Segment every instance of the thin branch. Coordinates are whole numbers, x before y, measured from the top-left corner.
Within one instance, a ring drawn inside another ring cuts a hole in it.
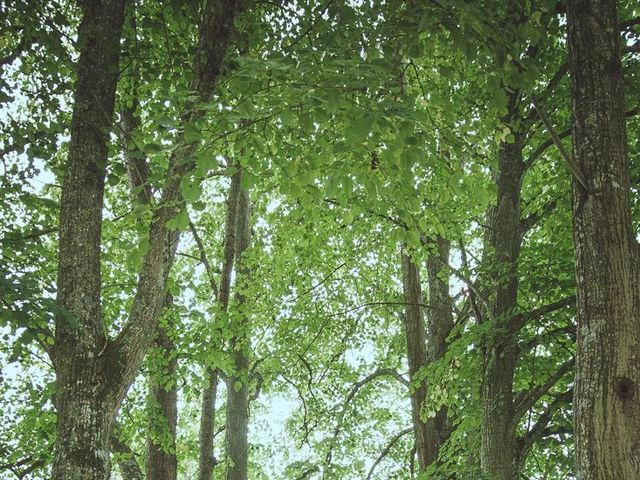
[[[545,383],[527,391],[521,393],[516,400],[515,405],[514,421],[518,421],[531,408],[532,408],[539,399],[550,391],[552,387],[574,367],[576,358],[572,357],[561,365],[558,368],[549,378]]]
[[[406,386],[409,383],[394,370],[389,368],[378,368],[378,369],[353,385],[346,398],[343,403],[342,408],[338,416],[336,425],[334,429],[332,439],[328,450],[325,456],[325,466],[330,465],[334,448],[342,427],[345,415],[350,403],[356,395],[364,386],[381,377],[386,376],[391,376],[395,378],[401,377]]]
[[[16,232],[11,232],[5,235],[4,239],[11,242],[22,242],[35,239],[58,231],[58,227],[53,227],[40,230],[34,230],[30,232],[21,235]]]
[[[539,95],[541,97],[547,98],[557,87],[562,80],[567,74],[569,69],[568,62],[564,62],[559,68],[554,75],[549,81],[542,91]],[[536,109],[535,107],[527,114],[526,120],[530,122],[536,114]]]
[[[550,138],[542,143],[534,150],[531,153],[525,162],[525,171],[529,170],[535,161],[550,147],[554,145],[554,139]],[[570,127],[560,132],[556,135],[560,139],[570,136],[572,131]]]
[[[304,480],[308,478],[313,474],[318,472],[320,468],[316,465],[317,466],[313,466],[302,472],[300,476],[296,477],[296,480]]]
[[[569,152],[566,149],[559,136],[548,118],[536,100],[537,99],[531,99],[534,107],[541,119],[552,139],[574,176],[580,183],[587,192],[588,188],[586,179]]]
[[[572,433],[572,430],[564,427],[559,427],[555,429],[548,429],[547,426],[551,420],[555,412],[572,400],[573,394],[573,388],[556,397],[551,403],[546,406],[536,422],[520,441],[520,457],[526,456],[536,439],[543,437],[561,433],[568,434]]]
[[[304,37],[308,35],[315,26],[315,21],[310,23],[309,27],[304,30],[300,35],[287,46],[282,49],[286,52],[290,50],[301,41]],[[319,11],[318,17],[322,17],[331,5],[333,2],[333,0],[329,0],[325,6]]]
[[[541,344],[547,340],[556,336],[557,335],[568,335],[574,342],[576,335],[576,328],[575,324],[570,324],[565,326],[545,332],[541,334],[537,335],[531,340],[520,345],[520,350],[525,352],[530,351],[536,346]]]
[[[332,277],[335,273],[346,265],[346,262],[343,262],[339,265],[332,271],[328,274],[320,281],[316,284],[312,286],[308,289],[304,291],[293,299],[292,301],[296,301],[300,298],[308,294],[312,291],[319,287]]]
[[[509,327],[512,332],[517,332],[527,323],[532,320],[561,309],[575,304],[576,299],[575,295],[567,297],[527,312],[522,313],[512,316],[509,322]]]
[[[551,213],[556,207],[559,199],[555,198],[546,203],[541,209],[534,212],[529,215],[525,218],[521,220],[520,225],[520,233],[523,238],[541,219],[542,219]]]
[[[399,432],[393,437],[390,440],[380,454],[376,459],[372,465],[367,475],[366,480],[370,480],[373,474],[375,469],[380,462],[385,458],[396,443],[404,436],[412,432],[412,426]]]
[[[622,53],[640,53],[640,42],[636,42],[635,44],[631,45],[624,46],[622,49]]]
[[[620,30],[628,30],[637,25],[640,24],[640,17],[636,17],[623,21],[618,24]]]
[[[193,237],[199,250],[200,256],[200,261],[204,266],[208,276],[210,285],[215,298],[218,298],[219,293],[218,288],[212,268],[207,256],[203,241],[202,240],[197,231],[196,227],[190,219],[189,221],[189,227]]]

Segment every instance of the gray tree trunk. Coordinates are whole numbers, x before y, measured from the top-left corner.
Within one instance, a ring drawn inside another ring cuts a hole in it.
[[[53,480],[107,479],[110,474],[109,456],[112,427],[117,404],[117,395],[109,388],[111,384],[109,359],[103,354],[107,341],[102,314],[100,273],[101,233],[104,187],[108,154],[108,133],[111,129],[119,67],[120,39],[124,18],[125,0],[115,0],[111,2],[80,1],[83,17],[78,32],[78,43],[81,47],[77,70],[69,152],[66,165],[61,198],[57,304],[67,313],[57,314],[54,353],[57,387],[57,435],[52,476]]]
[[[176,150],[171,159],[160,205],[154,212],[149,234],[149,248],[144,260],[128,322],[114,340],[109,339],[102,317],[100,271],[102,214],[106,168],[108,157],[108,133],[111,127],[119,68],[120,39],[124,17],[125,0],[102,2],[88,0],[80,2],[83,18],[77,35],[81,49],[75,91],[70,144],[61,198],[57,303],[63,312],[56,315],[56,329],[52,357],[57,379],[57,437],[52,476],[53,480],[107,480],[110,475],[109,453],[114,419],[118,408],[139,369],[146,351],[152,341],[163,305],[167,278],[172,264],[179,234],[167,230],[166,222],[175,216],[182,203],[180,181],[194,167],[192,155],[198,145],[190,144]],[[209,3],[204,9],[194,67],[195,73],[192,85],[202,102],[210,98],[221,68],[233,29],[233,21],[240,6],[236,0]],[[201,114],[195,105],[185,120],[195,120]]]
[[[577,181],[573,181],[574,236],[576,255],[578,334],[575,397],[576,473],[577,480],[628,480],[640,478],[640,367],[640,281],[638,248],[631,220],[629,162],[627,148],[622,71],[616,5],[615,0],[570,0],[567,6],[569,65],[572,82],[573,142],[574,160],[587,182],[588,193]]]
[[[236,287],[234,306],[234,311],[231,317],[230,329],[234,334],[230,345],[232,352],[234,367],[234,374],[229,378],[227,387],[226,449],[227,458],[230,462],[226,472],[226,480],[247,480],[248,474],[249,374],[249,359],[248,355],[250,336],[245,297],[243,290],[249,280],[249,269],[241,257],[250,244],[251,234],[249,193],[242,189],[238,203],[238,211],[236,233],[236,269],[238,281]]]

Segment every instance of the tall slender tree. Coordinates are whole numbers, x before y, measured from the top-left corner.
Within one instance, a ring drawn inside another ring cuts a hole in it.
[[[233,334],[230,345],[233,366],[234,370],[228,381],[227,396],[226,441],[226,454],[230,462],[226,472],[226,480],[248,480],[248,458],[249,454],[248,443],[249,407],[249,362],[248,351],[250,338],[249,334],[248,309],[246,303],[246,295],[244,291],[250,283],[250,270],[243,255],[249,246],[251,238],[250,205],[249,192],[243,188],[239,196],[236,230],[236,273],[237,277],[234,306],[231,318],[230,330]]]

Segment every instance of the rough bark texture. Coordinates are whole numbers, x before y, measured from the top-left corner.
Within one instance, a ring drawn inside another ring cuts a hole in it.
[[[575,396],[576,477],[580,480],[640,479],[640,368],[640,281],[637,244],[632,226],[629,193],[630,184],[623,96],[623,81],[617,23],[616,2],[612,0],[570,1],[567,6],[569,61],[572,83],[574,159],[587,181],[588,192],[573,180],[574,234],[576,261],[578,324],[577,366]]]
[[[199,451],[198,480],[210,480],[214,467],[218,462],[215,456],[214,445],[215,421],[216,412],[215,405],[217,397],[218,379],[217,368],[208,372],[209,385],[205,389],[203,393],[202,400],[199,435]]]
[[[242,258],[242,254],[249,246],[251,234],[251,227],[249,217],[249,196],[247,191],[243,189],[239,196],[236,232],[236,269],[238,281],[235,295],[234,308],[230,328],[234,335],[231,341],[231,345],[234,367],[234,374],[229,378],[227,392],[226,445],[226,453],[230,463],[226,472],[226,480],[247,480],[248,472],[248,432],[249,410],[249,359],[246,352],[249,348],[249,328],[244,295],[243,291],[244,283],[248,281],[249,271]]]
[[[151,414],[149,420],[149,434],[147,438],[146,473],[146,479],[177,480],[176,440],[177,410],[177,394],[176,375],[177,361],[174,344],[164,330],[160,329],[157,336],[156,345],[159,351],[155,353],[168,361],[157,377],[169,380],[169,384],[163,384],[157,381],[152,374],[150,381],[150,389],[149,398]]]
[[[242,171],[240,167],[232,177],[227,199],[227,209],[225,223],[225,233],[223,249],[223,262],[217,301],[221,311],[226,313],[229,304],[232,272],[237,249],[237,227],[241,189]],[[209,383],[203,394],[199,436],[200,441],[199,450],[199,459],[198,480],[210,480],[214,467],[217,463],[214,450],[215,414],[215,404],[219,377],[217,368],[207,367],[206,372]]]
[[[110,473],[109,455],[113,418],[118,401],[110,389],[109,359],[102,354],[107,341],[101,307],[100,260],[102,212],[108,149],[108,135],[112,122],[119,67],[120,39],[124,17],[125,0],[116,0],[112,2],[85,1],[80,3],[84,15],[78,31],[79,57],[75,90],[69,153],[66,165],[61,198],[57,303],[67,313],[57,315],[54,354],[57,385],[57,437],[52,476],[53,480],[106,479]]]
[[[491,478],[499,480],[516,480],[518,476],[518,462],[516,428],[517,424],[514,413],[513,382],[518,353],[515,339],[516,333],[510,327],[510,322],[517,306],[518,284],[518,261],[521,245],[520,222],[521,200],[520,193],[524,166],[520,134],[516,135],[515,142],[501,145],[498,158],[498,167],[494,175],[497,188],[497,204],[489,209],[484,262],[491,270],[487,279],[488,288],[486,320],[492,322],[484,349],[481,401],[482,415],[480,460],[482,471]],[[510,101],[510,115],[504,119],[506,125],[516,120],[518,95],[512,94]]]
[[[78,35],[80,54],[71,130],[71,139],[61,198],[58,280],[58,303],[68,314],[57,314],[54,353],[58,393],[56,450],[53,465],[52,480],[107,480],[110,472],[109,453],[113,423],[118,407],[139,369],[146,351],[152,342],[163,306],[167,278],[172,264],[179,235],[176,231],[167,231],[166,222],[175,216],[182,204],[180,181],[194,166],[192,155],[198,145],[190,144],[176,150],[169,163],[165,185],[159,207],[155,210],[149,233],[149,249],[145,256],[128,322],[113,342],[108,338],[102,318],[100,291],[100,243],[108,135],[112,122],[125,0],[101,2],[88,0],[81,3],[83,18]],[[202,102],[209,99],[221,70],[224,57],[233,29],[233,21],[239,9],[239,1],[228,0],[219,2],[208,2],[204,9],[196,55],[193,88]],[[202,115],[195,104],[183,121],[194,121]]]
[[[404,322],[407,347],[407,356],[410,380],[413,383],[418,371],[427,364],[427,356],[424,320],[422,310],[422,293],[419,269],[404,251],[401,258],[404,296],[405,302],[405,313]],[[411,391],[412,421],[415,440],[415,446],[420,470],[424,470],[437,459],[438,450],[434,448],[435,442],[432,434],[428,429],[426,423],[421,420],[420,415],[421,408],[427,397],[427,382],[421,382],[417,386],[412,386]]]

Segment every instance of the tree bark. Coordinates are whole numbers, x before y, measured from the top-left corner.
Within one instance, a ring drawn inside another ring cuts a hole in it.
[[[120,39],[124,17],[125,0],[102,2],[85,0],[81,4],[83,19],[78,32],[78,43],[81,49],[75,91],[70,144],[61,199],[57,302],[63,313],[57,314],[53,360],[57,378],[57,437],[52,480],[106,480],[110,474],[109,454],[113,424],[117,410],[139,369],[146,351],[151,344],[164,303],[165,287],[179,237],[178,231],[169,231],[165,225],[183,206],[180,184],[181,178],[194,168],[193,154],[197,144],[188,144],[177,149],[170,160],[161,202],[154,214],[149,233],[149,246],[139,277],[137,289],[128,321],[115,340],[109,340],[102,318],[100,272],[100,245],[105,174],[108,157],[108,133],[112,124],[116,86],[118,77]],[[238,0],[217,1],[205,5],[194,63],[195,74],[192,87],[202,102],[209,99],[221,70],[224,57],[233,29],[233,21],[240,7]],[[195,103],[183,121],[193,121],[203,114]]]
[[[572,83],[573,143],[574,160],[586,180],[588,192],[574,179],[573,186],[574,236],[576,257],[578,327],[575,396],[576,477],[580,480],[640,479],[640,406],[638,399],[640,384],[640,282],[638,248],[631,220],[629,162],[627,147],[622,70],[616,7],[615,0],[569,0],[567,7],[569,65]]]
[[[411,259],[408,254],[403,251],[401,257],[403,285],[405,304],[405,313],[404,322],[407,347],[407,357],[410,381],[412,382],[411,393],[412,420],[415,442],[415,446],[420,471],[424,470],[437,459],[438,452],[434,441],[435,435],[427,429],[427,424],[420,418],[420,411],[427,398],[427,385],[424,381],[415,386],[417,372],[427,364],[427,355],[424,320],[422,310],[422,294],[420,274],[417,266]]]
[[[521,245],[520,213],[521,209],[521,182],[525,170],[522,153],[522,143],[520,135],[516,133],[514,142],[501,144],[498,156],[498,168],[494,175],[497,188],[497,204],[489,209],[484,262],[491,270],[485,280],[488,299],[487,321],[491,322],[484,349],[481,403],[482,414],[480,459],[482,471],[491,478],[499,480],[517,480],[519,474],[517,438],[513,394],[513,383],[518,354],[516,340],[517,331],[511,331],[510,322],[517,306],[518,290],[518,262]],[[503,120],[507,124],[517,121],[517,105],[519,94],[513,93],[509,103],[509,115]]]
[[[80,1],[83,17],[77,33],[80,49],[74,98],[69,153],[65,169],[61,200],[57,289],[57,303],[65,313],[56,314],[54,357],[57,385],[57,437],[52,476],[53,480],[107,479],[110,473],[109,453],[113,420],[117,404],[116,395],[107,387],[110,383],[109,360],[102,354],[107,341],[102,315],[100,269],[102,213],[108,149],[108,133],[111,129],[119,67],[120,41],[126,0],[115,0],[111,2]]]
[[[147,438],[146,473],[146,479],[177,480],[176,439],[177,413],[177,388],[176,379],[177,359],[174,345],[164,329],[160,328],[157,335],[156,345],[158,350],[155,354],[166,361],[166,365],[162,365],[161,371],[152,373],[150,377],[150,387],[149,400],[150,404],[149,431]],[[164,379],[162,383],[158,378]]]
[[[225,223],[225,233],[223,251],[223,262],[217,301],[221,312],[227,312],[230,298],[231,280],[237,245],[237,227],[241,189],[242,170],[239,168],[232,177],[227,199],[227,209]],[[215,414],[215,404],[219,377],[217,367],[206,366],[206,373],[208,380],[208,385],[203,393],[199,436],[200,442],[198,480],[210,480],[214,467],[217,463],[214,450]]]
[[[226,472],[226,480],[247,480],[248,472],[248,433],[249,411],[249,358],[247,352],[249,348],[249,328],[245,297],[243,290],[249,280],[249,269],[242,256],[250,244],[251,233],[249,195],[246,190],[242,189],[239,199],[236,232],[236,265],[237,279],[234,306],[234,311],[231,317],[230,329],[234,333],[230,345],[233,357],[234,371],[228,380],[227,397],[226,442],[226,451],[227,457],[230,462]]]

